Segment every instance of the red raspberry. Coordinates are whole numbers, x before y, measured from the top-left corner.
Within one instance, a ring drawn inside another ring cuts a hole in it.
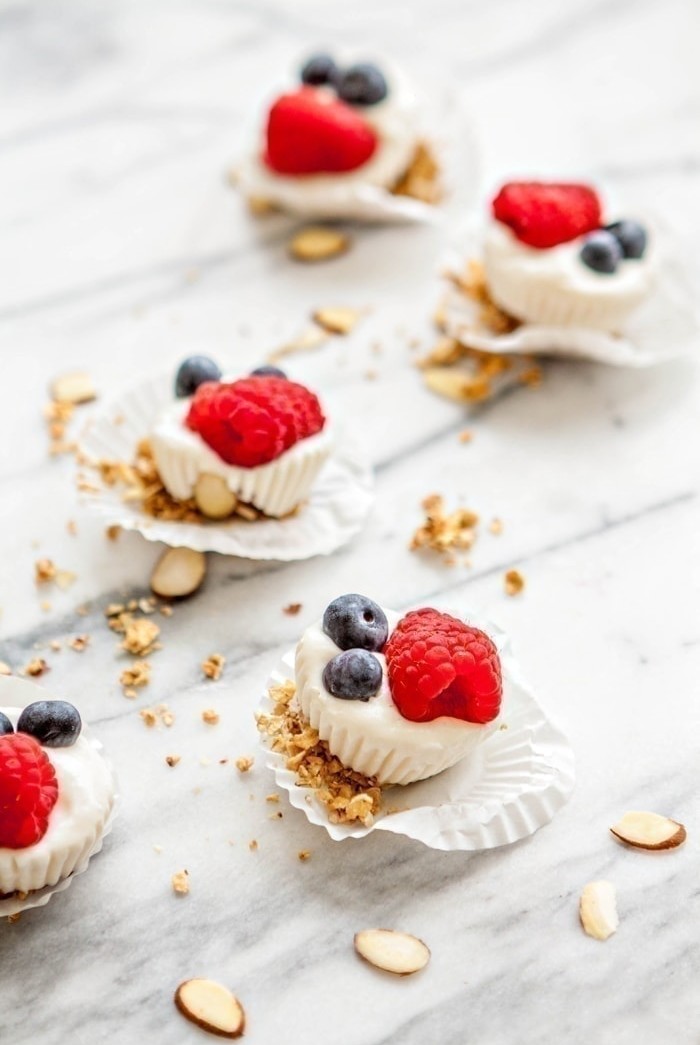
[[[304,175],[353,171],[369,160],[377,148],[378,141],[375,132],[353,108],[335,97],[325,89],[304,87],[295,92],[284,95],[273,104],[268,117],[264,161],[275,172],[290,175]]]
[[[429,608],[410,612],[400,620],[385,646],[389,682],[393,699],[403,717],[416,722],[431,721],[441,716],[448,716],[475,723],[486,723],[495,718],[500,710],[502,691],[500,659],[496,648],[489,636],[453,617]]]
[[[54,768],[38,741],[29,735],[16,733],[0,736],[0,846],[15,849],[25,848],[38,842],[48,830],[48,818],[58,798],[58,784]]]
[[[528,182],[512,182],[503,186],[492,202],[493,215],[496,219],[510,227],[516,237],[525,244],[539,249],[550,248],[567,242],[601,227],[602,221],[602,211],[600,199],[592,188],[582,184],[567,184]]]
[[[272,376],[255,376],[230,383],[207,382],[199,386],[193,397],[185,424],[199,435],[227,463],[244,467],[255,467],[273,460],[298,441],[318,433],[324,426],[325,420],[317,397],[303,386],[283,378]]]

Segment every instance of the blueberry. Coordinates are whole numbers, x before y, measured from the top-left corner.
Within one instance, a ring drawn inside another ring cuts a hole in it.
[[[584,264],[591,269],[600,273],[611,274],[615,272],[623,256],[622,249],[616,237],[609,231],[602,229],[589,234],[586,239],[580,253],[580,257]]]
[[[360,63],[352,66],[340,74],[337,84],[337,90],[339,97],[348,103],[358,105],[373,105],[380,102],[387,96],[388,90],[386,81],[380,70],[374,65],[367,63]]]
[[[250,376],[272,376],[287,380],[287,374],[281,369],[271,365],[263,365],[251,371]]]
[[[330,55],[324,53],[320,53],[312,56],[306,61],[301,70],[301,79],[304,84],[317,86],[328,84],[334,84],[339,73],[338,67],[333,59]]]
[[[221,370],[215,362],[207,357],[199,355],[189,357],[182,362],[176,374],[175,387],[176,397],[181,398],[191,396],[202,383],[209,381],[218,381],[221,377]]]
[[[323,620],[323,630],[342,650],[361,649],[379,651],[384,647],[388,636],[388,622],[383,610],[374,602],[365,596],[357,594],[347,594],[338,597],[329,604],[324,613]]]
[[[645,228],[637,222],[630,220],[621,220],[606,226],[607,230],[613,234],[619,243],[625,258],[638,259],[644,255],[647,243],[647,234]]]
[[[326,664],[323,673],[323,685],[332,695],[342,699],[367,701],[378,693],[382,680],[382,667],[378,659],[371,653],[363,649],[348,649],[335,657]]]
[[[10,720],[4,713],[0,712],[0,736],[10,734],[14,732],[14,728]]]
[[[35,702],[24,708],[17,723],[17,731],[31,735],[46,747],[66,747],[72,745],[80,734],[82,725],[79,713],[72,704],[59,700],[44,700]]]

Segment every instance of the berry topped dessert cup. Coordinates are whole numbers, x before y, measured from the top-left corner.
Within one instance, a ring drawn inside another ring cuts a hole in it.
[[[649,254],[646,229],[635,220],[623,219],[610,222],[604,216],[602,200],[594,189],[581,183],[510,182],[502,187],[492,202],[492,217],[486,233],[484,247],[484,270],[487,290],[494,304],[519,322],[552,327],[576,327],[615,333],[621,330],[630,314],[648,297],[654,285],[653,266]]]
[[[217,521],[233,515],[241,503],[269,517],[281,518],[292,512],[306,499],[332,448],[332,435],[317,396],[275,367],[261,367],[237,381],[224,379],[215,363],[205,357],[191,357],[183,362],[176,377],[176,399],[156,420],[149,439],[157,471],[168,494],[178,502],[194,501],[201,514]]]
[[[393,217],[406,220],[425,218],[425,205],[440,202],[439,169],[429,148],[416,132],[416,98],[401,76],[364,61],[341,66],[331,55],[317,54],[308,59],[299,72],[299,82],[275,100],[267,115],[263,135],[253,155],[239,168],[238,175],[242,190],[253,201],[260,201],[292,213],[327,218],[391,219],[392,215],[391,198],[412,197],[424,206],[416,209],[395,207]]]
[[[364,595],[348,594],[331,601],[321,621],[306,629],[298,645],[295,664],[297,701],[302,714],[343,765],[376,780],[379,785],[406,784],[434,776],[468,756],[496,727],[502,696],[501,664],[496,646],[486,633],[455,617],[428,607],[400,615],[384,610]]]
[[[100,744],[83,734],[80,715],[73,705],[63,701],[39,699],[24,707],[6,706],[0,710],[0,904],[15,901],[32,903],[32,894],[57,885],[85,868],[89,859],[100,847],[111,820],[115,801],[115,782],[111,768],[102,755]],[[0,689],[10,696],[41,693],[37,686],[15,679],[6,679]]]

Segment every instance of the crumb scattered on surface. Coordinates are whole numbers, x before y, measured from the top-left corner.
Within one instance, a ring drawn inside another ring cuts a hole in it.
[[[451,512],[446,511],[443,497],[435,493],[425,498],[421,505],[425,512],[425,520],[412,536],[410,550],[429,549],[442,554],[459,550],[470,550],[476,540],[479,517],[475,512],[465,508],[458,508]],[[448,555],[445,560],[447,565],[453,565],[457,562],[453,555]]]
[[[251,852],[252,851],[257,851],[259,847],[257,839],[253,839],[249,841],[248,846]]]
[[[425,142],[419,142],[407,169],[394,186],[392,192],[396,195],[401,195],[411,197],[429,205],[438,204],[443,198],[444,194],[439,163],[429,144]]]
[[[0,661],[0,675],[4,676],[8,676],[12,675],[12,670],[9,664],[3,661]]]
[[[151,680],[151,666],[149,662],[145,660],[136,660],[130,666],[122,671],[119,680],[121,685],[126,689],[131,689],[148,685]]]
[[[312,318],[317,324],[329,333],[340,335],[347,335],[352,332],[362,315],[362,311],[354,308],[338,306],[315,309]]]
[[[173,874],[171,882],[173,892],[178,895],[186,895],[190,892],[189,878],[189,874],[186,869]]]
[[[301,862],[305,862],[309,860],[311,856],[311,851],[306,849],[298,851],[298,858]]]
[[[298,602],[294,603],[291,603],[283,608],[283,612],[288,615],[293,616],[297,615],[301,611],[302,607],[302,603]]]
[[[57,572],[57,568],[51,559],[47,558],[43,558],[36,561],[34,565],[35,571],[35,582],[38,584],[50,583],[55,579]]]
[[[269,803],[279,803],[280,797],[278,793],[269,794],[265,797],[265,801]]]
[[[503,523],[500,518],[494,517],[490,522],[488,526],[489,532],[494,535],[501,535],[503,531]]]
[[[520,322],[496,305],[489,294],[483,263],[471,258],[462,272],[447,272],[446,277],[455,287],[478,305],[478,320],[480,325],[485,327],[495,334],[508,334],[520,326]]]
[[[82,634],[74,637],[69,643],[71,649],[77,652],[82,652],[86,649],[90,642],[90,636],[86,634]]]
[[[126,611],[110,619],[110,628],[124,635],[120,646],[124,650],[135,655],[147,655],[155,651],[160,631],[159,626],[153,621],[142,618],[136,618]]]
[[[236,759],[235,763],[237,770],[241,773],[246,773],[254,766],[254,757],[242,756]]]
[[[174,767],[179,763],[181,759],[181,755],[170,754],[165,757],[166,764],[170,767]]]
[[[153,708],[140,709],[139,715],[148,727],[153,727],[160,723],[167,727],[172,726],[175,720],[173,714],[169,709],[167,704],[160,704]]]
[[[21,673],[31,677],[39,677],[51,669],[45,659],[41,658],[34,658],[26,664]]]
[[[525,579],[521,572],[516,569],[511,569],[506,572],[504,578],[504,583],[506,594],[510,596],[515,596],[521,593],[525,586]]]
[[[331,259],[340,256],[348,251],[352,242],[349,236],[339,230],[326,226],[308,226],[295,234],[289,243],[289,251],[292,257],[303,262],[318,262]]]
[[[220,679],[225,666],[226,660],[225,656],[219,653],[212,653],[201,663],[201,668],[205,677],[215,681]]]
[[[71,519],[67,521],[66,525],[66,529],[69,535],[73,536],[77,535],[78,531],[77,525],[75,521]]]
[[[105,530],[105,534],[108,540],[112,541],[116,541],[121,533],[122,529],[120,525],[116,524],[112,524],[107,526]]]
[[[359,821],[366,825],[371,824],[381,804],[381,790],[376,781],[342,765],[338,758],[331,754],[326,743],[320,739],[318,733],[305,721],[293,700],[296,688],[293,681],[289,680],[270,688],[269,695],[274,706],[271,712],[257,715],[258,729],[270,738],[272,750],[284,756],[286,768],[295,772],[297,785],[312,789],[318,799],[325,806],[330,822],[337,823]]]
[[[220,721],[220,717],[218,713],[213,708],[209,708],[202,711],[202,719],[206,724],[215,725]]]

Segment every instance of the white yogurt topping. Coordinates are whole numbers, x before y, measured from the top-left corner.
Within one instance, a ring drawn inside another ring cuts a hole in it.
[[[35,865],[39,868],[55,859],[56,855],[80,846],[101,831],[111,810],[114,799],[114,781],[109,765],[100,752],[98,742],[81,734],[72,746],[61,748],[43,748],[55,770],[58,784],[58,799],[50,814],[47,832],[35,845],[22,849],[0,848],[0,883],[24,876],[29,866]],[[2,708],[15,727],[22,709],[18,708]],[[37,888],[46,882],[33,883],[33,888]]]
[[[614,273],[602,273],[589,268],[579,257],[584,237],[551,248],[539,249],[522,243],[506,225],[494,219],[490,221],[485,240],[485,261],[487,277],[490,269],[495,270],[503,277],[537,280],[538,285],[573,292],[584,296],[607,300],[613,298],[640,298],[650,291],[653,283],[653,263],[648,250],[642,259],[623,259]]]

